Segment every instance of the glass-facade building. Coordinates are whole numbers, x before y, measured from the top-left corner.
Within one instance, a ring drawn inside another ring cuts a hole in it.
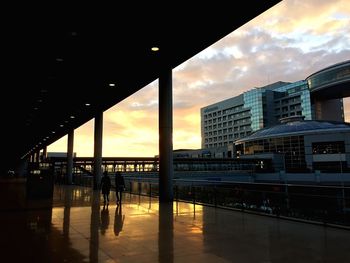
[[[262,89],[253,89],[243,94],[244,102],[244,107],[249,109],[251,117],[250,122],[251,120],[251,130],[254,131],[264,127],[264,104],[266,104],[266,98],[265,94],[266,90]]]
[[[310,93],[307,82],[302,80],[277,88],[273,90],[274,94],[274,102],[275,120],[278,124],[279,119],[288,117],[297,116],[304,116],[304,120],[311,120],[312,118],[311,102]]]
[[[262,87],[252,89],[237,96],[205,107],[201,108],[201,124],[202,148],[212,148],[226,146],[233,143],[236,140],[244,137],[262,128],[269,127],[278,124],[280,119],[296,116],[303,116],[305,120],[312,120],[312,111],[310,93],[307,82],[303,80],[292,83],[284,82],[278,82]]]

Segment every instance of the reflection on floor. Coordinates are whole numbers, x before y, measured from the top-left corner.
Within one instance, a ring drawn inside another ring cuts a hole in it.
[[[122,205],[115,204],[115,192],[111,193],[110,205],[104,207],[101,194],[87,188],[72,186],[56,186],[53,200],[50,205],[36,205],[34,200],[22,210],[0,208],[0,245],[2,253],[0,257],[0,262],[161,262],[278,262],[334,262],[341,263],[350,262],[350,231],[288,221],[180,202],[175,202],[170,205],[159,205],[158,200],[153,198],[124,194]]]

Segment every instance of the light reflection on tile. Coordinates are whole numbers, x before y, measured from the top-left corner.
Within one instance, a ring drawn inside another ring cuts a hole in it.
[[[176,202],[172,204],[159,204],[156,198],[133,196],[125,193],[123,204],[118,206],[115,203],[115,197],[112,192],[112,200],[108,207],[103,208],[100,193],[85,188],[72,186],[66,187],[55,187],[53,210],[29,210],[25,212],[2,212],[0,219],[1,232],[0,239],[2,246],[8,254],[15,255],[16,260],[10,262],[21,262],[28,258],[33,258],[37,262],[204,262],[334,262],[341,263],[350,262],[350,252],[348,248],[350,241],[350,231],[294,222],[203,206],[190,203]],[[16,239],[22,249],[21,255],[17,253],[7,243]],[[8,228],[8,222],[13,222],[16,227]]]

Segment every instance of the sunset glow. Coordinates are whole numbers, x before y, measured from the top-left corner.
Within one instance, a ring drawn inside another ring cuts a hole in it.
[[[213,103],[238,95],[247,90],[269,84],[278,81],[293,82],[304,79],[313,73],[330,65],[350,59],[350,2],[346,0],[323,1],[319,0],[285,0],[254,19],[173,70],[173,90],[174,112],[173,149],[197,149],[201,147],[200,126],[200,108]],[[141,156],[153,156],[158,154],[158,81],[156,80],[115,106],[104,112],[103,156]],[[93,156],[93,129],[94,121],[92,120],[75,130],[74,149],[78,156]],[[67,148],[67,135],[48,147],[48,152],[65,152]],[[350,121],[350,99],[346,98],[344,102],[346,121]]]

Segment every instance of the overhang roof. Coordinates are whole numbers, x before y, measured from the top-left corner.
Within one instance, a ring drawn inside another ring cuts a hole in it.
[[[166,1],[161,5],[154,3],[138,1],[110,6],[102,2],[89,7],[85,2],[79,8],[55,6],[17,6],[4,11],[5,27],[2,31],[3,53],[2,60],[3,66],[2,99],[1,106],[3,118],[2,126],[4,143],[2,149],[7,162],[20,158],[36,146],[40,148],[53,142],[65,135],[70,130],[78,127],[93,118],[96,112],[106,110],[158,78],[159,72],[162,68],[173,68],[177,66],[279,2],[279,0],[254,1],[240,1],[237,7],[226,1],[212,3],[202,1],[190,6],[174,1]],[[161,48],[158,53],[150,52],[153,45]],[[115,87],[110,87],[108,83],[114,83]],[[85,103],[92,104],[88,108]]]

